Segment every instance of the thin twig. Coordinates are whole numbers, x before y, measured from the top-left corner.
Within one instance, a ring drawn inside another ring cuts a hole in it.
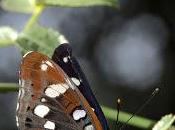
[[[32,15],[25,26],[24,31],[26,31],[31,28],[34,27],[32,26],[38,22],[38,19],[43,11],[45,7],[44,5],[37,5],[35,8],[35,9]]]

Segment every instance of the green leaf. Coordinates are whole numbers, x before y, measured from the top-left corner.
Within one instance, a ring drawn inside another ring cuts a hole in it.
[[[24,54],[29,51],[37,51],[45,54],[49,56],[51,56],[52,55],[55,48],[61,43],[65,40],[61,34],[54,30],[50,28],[45,28],[38,25],[34,25],[33,27],[24,32],[20,34],[17,40],[17,42],[21,49],[22,53],[23,54]]]
[[[16,40],[18,35],[16,31],[9,27],[0,27],[0,47],[4,47],[15,43]]]
[[[16,12],[23,13],[29,13],[33,12],[33,11],[35,7],[35,0],[1,0],[1,5],[4,10],[15,12],[14,11]]]
[[[161,120],[156,123],[152,130],[166,130],[171,127],[171,126],[175,120],[175,115],[171,114],[167,115],[165,115],[165,116],[161,118]]]
[[[40,4],[51,5],[57,6],[70,7],[83,7],[87,6],[85,7],[90,6],[108,6],[117,7],[118,5],[118,0],[35,0],[38,1],[36,2]]]

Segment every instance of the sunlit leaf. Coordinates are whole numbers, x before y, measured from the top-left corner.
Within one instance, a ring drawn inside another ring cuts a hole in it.
[[[16,40],[18,35],[16,31],[9,27],[0,27],[0,47],[2,47],[10,45],[15,43],[15,39]]]
[[[165,116],[161,118],[161,120],[156,123],[152,130],[169,130],[167,129],[171,130],[169,129],[173,130],[173,128],[170,128],[173,123],[175,120],[175,115],[171,114],[167,115],[165,115]]]
[[[33,12],[33,11],[35,7],[35,0],[1,0],[1,5],[4,10],[16,12],[25,13],[29,13]]]
[[[53,5],[57,6],[72,7],[76,7],[91,6],[108,6],[117,7],[118,5],[118,0],[35,0],[38,1],[36,2],[40,4]]]
[[[20,34],[20,35],[17,40],[17,42],[21,49],[22,53],[23,54],[29,51],[36,51],[41,52],[49,56],[51,56],[55,48],[61,43],[63,39],[65,40],[65,38],[63,38],[63,35],[62,35],[56,31],[50,28],[45,28],[38,25],[33,25],[35,26]]]

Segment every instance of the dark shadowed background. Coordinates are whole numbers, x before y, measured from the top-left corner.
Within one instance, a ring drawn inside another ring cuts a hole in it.
[[[116,108],[116,100],[119,96],[122,100],[122,110],[129,112],[134,113],[137,109],[150,95],[156,87],[160,87],[161,91],[143,111],[138,114],[151,119],[159,120],[161,116],[171,113],[175,113],[175,100],[174,96],[175,92],[175,24],[175,1],[171,0],[131,0],[120,0],[121,3],[120,10],[113,9],[108,7],[73,8],[49,8],[45,10],[40,19],[40,23],[45,26],[51,27],[58,30],[66,36],[73,48],[74,53],[77,57],[85,73],[100,104],[114,108]],[[19,50],[13,46],[6,48],[0,48],[0,82],[18,82],[18,68],[21,58]],[[15,115],[17,92],[11,93],[0,94],[0,130],[17,130],[15,122]],[[9,26],[15,28],[20,32],[30,16],[28,15],[7,12],[0,9],[0,26]],[[111,129],[114,127],[112,121],[109,121]],[[129,127],[125,129],[132,129],[136,130],[136,128]]]

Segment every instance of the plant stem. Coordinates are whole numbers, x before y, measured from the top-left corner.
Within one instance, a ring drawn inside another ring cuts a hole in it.
[[[0,93],[9,92],[17,92],[19,88],[19,85],[15,83],[0,83]]]
[[[127,124],[133,126],[144,129],[149,129],[153,127],[153,126],[156,122],[156,121],[149,119],[138,116],[134,116]],[[107,118],[111,120],[116,120],[117,111],[114,109],[109,108],[104,106],[102,106],[102,108],[106,117]],[[131,114],[126,112],[120,111],[119,120],[120,122],[125,123],[126,123],[126,121],[133,115]]]
[[[38,19],[45,7],[44,5],[36,5],[35,9],[32,15],[25,26],[24,31],[26,31],[31,28],[32,28],[33,25],[37,23]]]

